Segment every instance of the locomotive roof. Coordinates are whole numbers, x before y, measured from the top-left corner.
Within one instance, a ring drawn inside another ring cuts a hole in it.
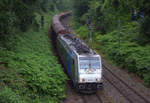
[[[72,34],[63,34],[65,35],[60,35],[62,40],[66,42],[66,43],[70,48],[71,49],[74,51],[75,51],[80,55],[82,54],[91,55],[89,54],[94,55],[92,54],[96,55],[97,53],[86,45],[83,41],[76,37]]]

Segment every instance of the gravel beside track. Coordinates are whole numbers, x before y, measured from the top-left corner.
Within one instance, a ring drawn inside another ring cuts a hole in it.
[[[103,84],[104,82],[104,87],[103,91],[106,96],[109,97],[106,99],[112,103],[129,103],[129,102],[117,89],[108,81],[104,78]]]
[[[113,72],[115,71],[110,70],[113,68],[108,67],[106,63],[103,62],[103,71],[104,77],[111,85],[117,89],[120,93],[121,94],[131,103],[135,103],[136,100],[136,103],[150,103],[149,98],[144,95],[140,94],[142,93],[140,92],[135,89],[134,88],[133,86],[129,85],[128,81],[125,81],[120,78],[120,76],[118,76]]]

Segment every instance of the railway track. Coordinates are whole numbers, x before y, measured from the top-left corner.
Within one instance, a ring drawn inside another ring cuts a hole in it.
[[[85,94],[81,94],[76,92],[75,91],[73,88],[72,89],[70,83],[67,83],[67,98],[62,102],[65,103],[104,103],[101,98],[101,97],[98,93],[94,94],[87,94],[89,95]]]
[[[82,96],[84,103],[103,103],[103,102],[98,94],[93,94],[91,95],[86,95]]]
[[[135,103],[136,100],[136,103],[150,103],[150,101],[149,101],[144,97],[141,95],[127,84],[127,83],[122,80],[117,76],[103,64],[103,69],[104,77],[103,75],[104,79],[106,79],[112,86],[113,84],[113,87],[117,89],[121,95],[122,94],[129,102],[130,103]]]

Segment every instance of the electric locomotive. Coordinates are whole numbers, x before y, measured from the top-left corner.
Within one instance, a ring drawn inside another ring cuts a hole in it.
[[[77,90],[85,92],[86,91],[95,91],[98,89],[103,87],[102,76],[102,68],[101,57],[95,51],[90,48],[80,39],[75,36],[65,28],[61,21],[66,17],[69,16],[71,16],[71,13],[69,12],[65,13],[64,13],[57,15],[54,16],[52,22],[52,26],[51,24],[52,31],[51,35],[53,39],[54,43],[60,57],[67,72],[67,73],[72,81],[74,86]]]

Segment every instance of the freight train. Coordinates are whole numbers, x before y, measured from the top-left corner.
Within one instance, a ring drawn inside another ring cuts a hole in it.
[[[87,45],[80,39],[74,35],[66,28],[65,27],[62,22],[66,17],[71,16],[71,14],[70,12],[66,12],[64,13],[58,14],[53,17],[51,25],[51,35],[53,43],[55,47],[67,73],[73,83],[73,84],[76,89],[77,90],[81,92],[96,92],[98,88],[99,89],[103,87],[102,76],[102,64],[100,55],[99,55]]]

